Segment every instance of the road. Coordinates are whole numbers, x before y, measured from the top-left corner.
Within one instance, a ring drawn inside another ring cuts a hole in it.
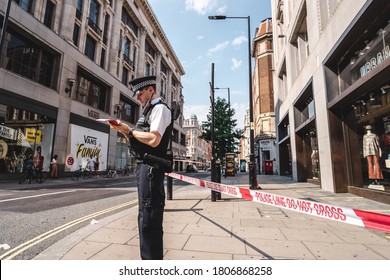
[[[135,176],[121,177],[113,178],[95,178],[87,180],[73,181],[68,178],[47,181],[42,184],[21,185],[4,183],[0,181],[0,259],[29,260],[59,240],[90,223],[98,222],[102,218],[123,210],[137,205],[137,192]],[[173,180],[174,190],[189,184],[182,181]],[[193,177],[205,177],[211,174],[199,172],[189,174]]]

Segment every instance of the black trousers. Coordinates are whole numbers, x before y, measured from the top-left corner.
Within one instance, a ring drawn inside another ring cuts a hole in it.
[[[142,260],[163,260],[163,215],[165,203],[164,176],[165,176],[164,172],[159,169],[153,168],[146,164],[141,163],[137,165],[136,171],[138,192],[139,209],[138,220],[140,247],[140,252]]]

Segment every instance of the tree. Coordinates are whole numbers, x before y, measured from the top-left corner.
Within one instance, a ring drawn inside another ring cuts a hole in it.
[[[215,117],[215,144],[216,158],[222,161],[226,153],[233,152],[235,147],[242,136],[242,129],[235,129],[237,120],[233,118],[235,110],[229,106],[225,99],[218,97],[216,100],[214,109]],[[207,116],[207,120],[203,126],[203,131],[202,138],[208,141],[211,141],[212,115],[212,108],[210,105],[210,110]]]

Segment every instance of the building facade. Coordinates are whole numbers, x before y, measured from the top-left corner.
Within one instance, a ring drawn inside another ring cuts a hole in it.
[[[134,167],[134,160],[128,151],[128,145],[123,137],[110,129],[107,124],[98,122],[99,118],[118,118],[133,126],[142,112],[139,104],[128,87],[128,82],[132,79],[147,75],[157,75],[157,91],[170,105],[173,100],[180,103],[183,110],[184,99],[181,82],[184,71],[150,6],[146,0],[123,1],[89,0],[66,1],[62,0],[15,0],[10,2],[11,6],[0,59],[0,142],[2,149],[0,160],[0,173],[10,175],[22,172],[23,160],[29,154],[43,158],[43,169],[48,171],[51,157],[58,154],[59,173],[74,171],[84,165],[89,157],[99,158],[101,171],[109,167],[120,169],[127,165]],[[182,127],[184,121],[182,114],[174,124],[173,150],[176,157],[185,156],[185,133]],[[0,8],[2,22],[8,1],[1,1]]]
[[[199,123],[196,115],[192,114],[190,119],[186,119],[183,127],[186,132],[186,160],[183,160],[185,167],[189,164],[194,164],[200,169],[206,169],[210,164],[210,147],[209,143],[205,140],[201,138],[202,134],[202,127]]]
[[[311,181],[319,183],[323,189],[334,192],[349,192],[384,202],[389,202],[390,166],[387,161],[390,153],[389,136],[390,96],[390,27],[389,20],[390,2],[373,0],[334,0],[314,1],[294,0],[288,1],[272,0],[272,15],[274,24],[275,100],[280,172],[281,175],[291,175],[295,181]]]
[[[276,159],[277,155],[275,123],[274,102],[273,77],[273,43],[272,20],[268,18],[262,21],[256,30],[252,50],[252,56],[254,59],[253,90],[253,103],[255,146],[255,151],[258,174],[278,174],[278,168]]]
[[[245,172],[249,171],[250,155],[250,126],[249,107],[245,112],[244,120],[243,135],[239,143],[239,149],[238,160],[240,165],[239,168],[241,172]]]

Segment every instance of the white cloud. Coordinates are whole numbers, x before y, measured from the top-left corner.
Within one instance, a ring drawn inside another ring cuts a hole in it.
[[[213,48],[209,49],[208,52],[209,54],[212,53],[220,51],[224,49],[229,45],[229,41],[226,41],[224,42],[220,44],[219,44]]]
[[[204,36],[202,35],[198,35],[196,39],[199,40],[203,40],[204,38]]]
[[[218,15],[224,15],[226,13],[227,7],[228,6],[223,6],[219,7],[216,11]]]
[[[186,0],[185,2],[185,6],[186,10],[193,10],[197,12],[198,14],[203,15],[210,11],[216,6],[217,0]]]
[[[231,69],[234,70],[240,67],[241,67],[242,63],[242,60],[237,60],[236,58],[232,58],[232,64]]]
[[[247,37],[243,35],[240,35],[242,36],[237,37],[232,41],[232,45],[240,45],[244,43],[245,42],[247,42]]]

